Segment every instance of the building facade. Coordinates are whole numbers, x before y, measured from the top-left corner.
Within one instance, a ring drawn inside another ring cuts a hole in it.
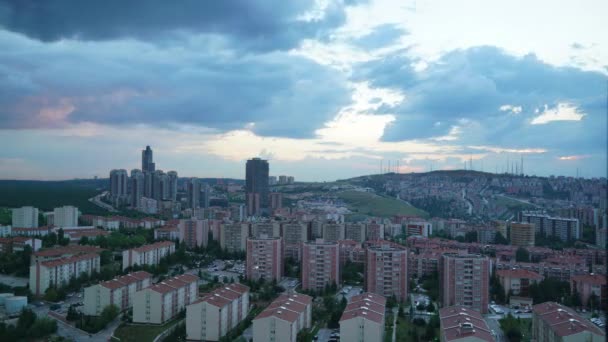
[[[133,303],[133,323],[158,324],[163,324],[177,316],[181,310],[183,310],[198,299],[198,282],[199,278],[190,274],[182,274],[151,286],[135,293]]]
[[[490,263],[489,259],[483,256],[474,254],[464,254],[448,253],[443,255],[439,266],[440,296],[440,300],[443,307],[458,305],[478,311],[481,313],[487,313],[488,309],[490,267]]]
[[[235,222],[233,223],[227,223],[221,224],[220,229],[220,244],[222,248],[232,253],[237,252],[241,252],[246,251],[246,246],[247,238],[249,235],[249,223]]]
[[[38,223],[39,213],[38,209],[30,206],[24,206],[24,207],[12,209],[12,227],[17,228],[38,228]]]
[[[268,237],[263,237],[259,238],[247,238],[246,261],[247,259],[246,277],[251,280],[258,280],[263,277],[266,281],[275,280],[281,282],[283,271],[283,260],[284,256],[283,249],[283,242],[282,238]]]
[[[78,219],[80,214],[78,208],[71,206],[62,206],[64,207],[54,208],[54,225],[57,227],[78,227]]]
[[[102,282],[98,284],[87,287],[84,291],[83,310],[84,315],[99,316],[104,309],[110,305],[115,305],[121,312],[132,307],[134,295],[137,292],[152,285],[152,274],[144,271],[138,271],[117,278],[112,280]]]
[[[246,171],[245,190],[247,202],[248,215],[260,215],[263,211],[268,209],[269,195],[269,186],[268,182],[269,174],[269,161],[258,158],[254,158],[246,161]]]
[[[301,329],[307,329],[311,327],[312,303],[312,297],[298,293],[293,293],[289,294],[282,294],[276,299],[263,311],[253,320],[253,342],[296,342],[298,333]]]
[[[340,337],[342,341],[365,342],[384,342],[385,326],[386,299],[379,295],[371,293],[365,293],[352,297],[347,305],[339,321],[340,327]]]
[[[123,257],[122,266],[123,271],[128,268],[137,265],[143,266],[144,265],[158,265],[161,259],[175,252],[175,243],[171,241],[162,241],[159,242],[123,251],[122,253]]]
[[[575,342],[579,341],[592,342],[601,342],[606,341],[606,336],[604,331],[596,326],[588,320],[578,314],[573,310],[560,304],[553,302],[546,302],[533,306],[532,315],[532,337],[534,341],[541,342],[565,342],[570,341]]]
[[[533,247],[535,243],[535,225],[532,223],[526,223],[510,222],[510,244],[513,245],[523,247]]]
[[[100,272],[100,258],[98,254],[85,254],[83,255],[77,255],[66,258],[38,262],[30,267],[30,275],[29,280],[30,290],[35,295],[43,295],[49,287],[61,287],[67,285],[72,278],[77,278],[82,274],[86,274],[90,275],[93,271]]]
[[[339,260],[340,256],[338,243],[334,242],[325,242],[321,239],[317,239],[316,241],[303,243],[303,249],[301,267],[301,272],[302,288],[305,290],[322,291],[328,286],[335,284],[336,286],[340,284],[340,264]]]
[[[407,301],[409,282],[408,284],[407,271],[408,253],[407,249],[394,245],[382,244],[377,246],[369,246],[366,250],[364,274],[364,278],[365,288],[367,292],[374,293],[386,297],[395,296],[399,301]]]

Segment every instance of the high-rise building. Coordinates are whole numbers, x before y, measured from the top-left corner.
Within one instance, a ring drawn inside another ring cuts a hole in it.
[[[201,185],[200,203],[200,207],[203,208],[209,208],[210,206],[211,192],[211,187],[207,184],[206,183]]]
[[[258,238],[247,238],[246,262],[247,269],[246,278],[256,281],[263,278],[267,281],[275,280],[278,282],[281,280],[283,271],[283,243],[282,238],[268,237],[262,237]]]
[[[400,301],[407,301],[409,283],[408,285],[407,269],[408,253],[406,248],[401,248],[396,245],[382,244],[378,246],[371,246],[366,249],[365,277],[364,278],[366,291],[378,294],[385,297],[390,297],[394,295]]]
[[[153,173],[145,170],[144,175],[144,197],[152,199],[153,193]]]
[[[303,290],[323,291],[328,286],[334,284],[339,286],[340,278],[339,248],[337,242],[325,242],[321,239],[317,239],[316,241],[303,243],[301,272],[302,286]]]
[[[535,227],[533,223],[526,223],[510,222],[510,241],[511,245],[523,247],[533,247],[535,244]]]
[[[200,207],[200,194],[201,184],[197,178],[192,178],[188,180],[187,187],[187,202],[188,208],[195,209]]]
[[[529,212],[521,212],[519,216],[521,222],[533,223],[535,227],[535,233],[545,236],[552,236],[560,238],[563,241],[567,241],[580,239],[581,235],[581,231],[578,219],[572,218],[552,217],[543,212],[536,212],[533,211]]]
[[[366,225],[363,223],[347,223],[345,226],[345,239],[356,241],[360,243],[365,241],[366,235]]]
[[[172,201],[176,201],[177,197],[178,179],[178,173],[175,171],[170,171],[167,173],[168,181],[168,197],[167,199]]]
[[[366,239],[369,240],[383,240],[384,238],[384,224],[379,223],[375,222],[371,222],[366,225]]]
[[[146,146],[146,150],[142,150],[142,171],[145,172],[154,172],[155,170],[155,164],[153,161],[153,152],[150,146]]]
[[[282,193],[274,192],[272,193],[270,193],[270,210],[273,211],[277,209],[281,209],[282,207],[283,195]]]
[[[118,199],[123,198],[127,195],[128,191],[127,192],[128,175],[126,170],[122,169],[115,169],[110,171],[110,194],[114,199]]]
[[[269,197],[268,199],[269,189],[268,179],[269,177],[269,166],[268,161],[258,158],[254,158],[246,161],[246,177],[245,192],[247,195],[252,194],[256,194],[259,198],[259,207],[262,212],[268,209]],[[247,196],[247,200],[255,200],[256,196]],[[248,208],[256,208],[256,205],[252,205],[248,203]],[[247,213],[250,215],[260,215],[259,211],[254,213]]]
[[[322,231],[322,236],[325,241],[331,241],[335,242],[339,240],[345,240],[345,224],[341,223],[324,223],[322,227],[323,233]]]
[[[208,243],[208,239],[209,227],[208,220],[190,219],[181,219],[178,225],[180,242],[184,243],[187,248],[193,248],[202,246],[206,247]]]
[[[222,249],[226,249],[227,251],[232,253],[237,252],[242,252],[246,250],[246,242],[249,235],[249,224],[240,222],[233,223],[226,223],[221,225],[220,230],[220,244]]]
[[[308,224],[304,222],[292,222],[288,223],[283,223],[281,226],[281,235],[283,238],[285,246],[285,256],[290,257],[297,261],[301,260],[301,253],[302,243],[309,240],[308,228]]]
[[[38,227],[38,223],[39,213],[38,209],[30,206],[26,206],[24,207],[12,209],[12,227],[17,228],[34,228]]]
[[[158,201],[161,201],[169,198],[169,180],[167,175],[161,170],[157,170],[152,173],[152,198]]]
[[[256,222],[251,225],[251,237],[258,238],[262,236],[275,237],[281,237],[280,230],[280,226],[279,222],[273,221],[266,221],[262,222]]]
[[[277,183],[277,177],[275,176],[269,176],[269,185],[276,185]]]
[[[137,169],[133,169],[131,172],[130,184],[131,182],[130,191],[130,203],[133,208],[140,208],[141,199],[144,195],[144,185],[145,187],[144,181],[145,181],[143,172]]]
[[[490,267],[490,262],[487,257],[481,255],[471,254],[467,254],[445,253],[440,261],[439,270],[440,292],[440,300],[443,307],[458,305],[473,309],[482,313],[487,313],[488,308]]]
[[[62,206],[64,207],[54,208],[54,225],[58,227],[78,227],[78,219],[80,214],[78,208],[71,206]]]

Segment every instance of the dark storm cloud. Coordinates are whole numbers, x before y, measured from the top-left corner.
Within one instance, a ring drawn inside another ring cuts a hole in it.
[[[252,131],[265,136],[311,137],[314,131],[336,115],[340,108],[349,103],[351,95],[343,75],[307,59],[280,52],[244,55],[228,53],[211,49],[204,51],[185,46],[164,49],[153,45],[136,42],[87,43],[67,42],[58,45],[35,42],[19,36],[4,33],[0,38],[7,48],[0,53],[0,128],[34,128],[57,127],[70,123],[89,122],[118,125],[143,123],[151,125],[190,124],[213,128],[221,131],[242,128],[253,122]]]
[[[532,54],[521,57],[512,56],[495,47],[477,47],[448,53],[422,71],[417,73],[412,66],[415,61],[402,52],[391,57],[361,64],[355,77],[361,80],[369,80],[372,86],[399,89],[406,95],[406,101],[395,107],[382,106],[378,113],[394,113],[397,120],[385,131],[384,140],[395,141],[446,135],[454,125],[462,126],[466,133],[462,138],[473,143],[513,146],[533,144],[537,147],[581,148],[598,146],[600,136],[605,133],[604,116],[602,110],[606,77],[600,73],[583,71],[569,67],[558,67],[546,64]],[[544,109],[545,103],[551,107],[568,102],[587,114],[582,121],[557,121],[542,125],[530,125],[530,120],[539,115],[533,111],[537,108]],[[513,114],[498,110],[501,105],[523,106],[523,113]]]
[[[350,5],[339,1],[330,2],[322,19],[304,21],[297,18],[315,8],[313,0],[292,0],[286,1],[264,0],[229,0],[213,1],[187,0],[176,2],[161,0],[115,0],[93,1],[67,0],[34,1],[26,0],[1,0],[0,5],[0,26],[42,41],[56,41],[62,39],[97,40],[108,40],[120,38],[134,38],[148,40],[157,40],[161,36],[179,31],[194,33],[207,33],[224,35],[233,39],[236,45],[255,49],[281,49],[293,47],[303,38],[325,33],[329,29],[342,25],[345,19],[345,6]]]

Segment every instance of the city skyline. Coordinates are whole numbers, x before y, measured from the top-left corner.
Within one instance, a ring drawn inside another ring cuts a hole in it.
[[[377,0],[361,1],[303,1],[285,4],[258,2],[238,5],[228,1],[217,7],[194,1],[183,4],[178,12],[167,10],[163,5],[135,2],[128,6],[113,5],[97,8],[90,4],[23,6],[0,1],[0,43],[6,47],[0,54],[0,138],[6,146],[0,154],[0,179],[30,179],[53,180],[105,177],[109,168],[140,169],[137,155],[144,145],[155,147],[155,161],[190,177],[244,178],[243,163],[254,156],[270,161],[276,174],[289,174],[302,181],[328,181],[378,173],[382,160],[397,162],[402,173],[461,168],[472,160],[475,169],[490,172],[501,171],[509,163],[524,157],[527,175],[606,176],[606,107],[608,63],[608,46],[603,42],[601,13],[608,11],[607,4],[601,1],[569,2],[511,2],[492,4],[470,0],[457,3]],[[244,21],[237,13],[251,13]],[[130,19],[140,17],[137,25]]]

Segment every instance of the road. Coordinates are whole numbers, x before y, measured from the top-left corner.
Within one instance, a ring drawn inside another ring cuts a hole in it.
[[[490,329],[490,330],[495,332],[496,334],[496,341],[499,342],[506,341],[504,334],[501,329],[498,320],[503,316],[493,315],[492,316],[488,316],[484,317],[484,318]]]
[[[93,197],[88,199],[88,201],[102,208],[111,212],[118,212],[118,210],[117,210],[110,205],[106,203],[105,203],[100,199],[108,192],[106,191]]]

